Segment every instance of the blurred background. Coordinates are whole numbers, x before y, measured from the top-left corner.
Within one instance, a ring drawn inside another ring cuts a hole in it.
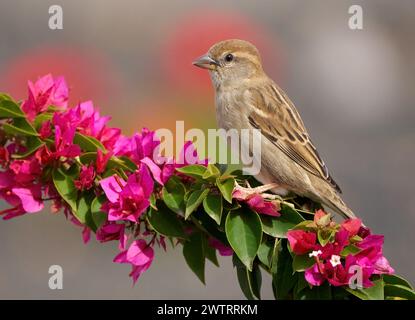
[[[295,103],[330,170],[343,190],[345,200],[373,231],[385,235],[385,253],[394,268],[414,284],[415,242],[414,167],[415,151],[415,40],[415,3],[411,0],[367,0],[363,1],[297,0],[248,1],[134,0],[103,1],[99,0],[0,0],[0,90],[22,100],[27,94],[26,81],[48,73],[65,76],[70,88],[70,104],[92,99],[102,112],[113,116],[112,123],[130,134],[144,126],[154,129],[175,127],[175,120],[184,120],[187,128],[215,128],[213,91],[207,73],[192,66],[192,60],[205,52],[217,41],[229,38],[240,38],[253,42],[261,51],[267,73],[283,88]],[[118,250],[115,244],[82,243],[80,229],[65,220],[63,215],[46,212],[0,222],[0,298],[50,298],[203,299],[243,298],[229,257],[220,258],[221,268],[207,264],[207,286],[202,285],[188,268],[181,255],[181,248],[158,251],[152,266],[133,288],[128,274],[130,267],[111,263]],[[62,265],[64,275],[63,290],[48,289],[49,265]],[[351,30],[348,26],[349,6],[360,3],[363,8],[363,30]],[[60,4],[63,9],[63,30],[48,29],[49,5]],[[272,298],[269,278],[264,275],[263,298]]]

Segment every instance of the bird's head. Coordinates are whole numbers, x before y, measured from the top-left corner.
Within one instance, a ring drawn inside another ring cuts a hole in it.
[[[223,84],[232,84],[233,81],[239,81],[252,78],[263,73],[260,55],[255,46],[247,41],[234,39],[219,42],[212,46],[206,54],[200,57],[193,62],[194,65],[209,70],[212,80],[216,87],[218,87]]]

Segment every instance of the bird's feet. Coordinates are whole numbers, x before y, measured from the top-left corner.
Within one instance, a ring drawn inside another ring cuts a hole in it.
[[[245,199],[256,194],[260,194],[262,198],[270,200],[274,200],[278,199],[281,200],[281,197],[279,195],[271,193],[267,193],[265,192],[278,187],[280,186],[276,183],[272,183],[252,188],[249,184],[250,183],[246,182],[247,186],[248,187],[244,187],[240,186],[236,181],[235,184],[234,193],[237,192],[241,198],[245,198]]]

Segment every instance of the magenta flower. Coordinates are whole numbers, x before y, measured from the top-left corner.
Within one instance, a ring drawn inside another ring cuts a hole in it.
[[[125,156],[129,157],[138,164],[143,159],[147,157],[154,160],[154,155],[158,156],[157,147],[160,143],[160,140],[156,136],[154,131],[151,131],[146,128],[143,128],[141,133],[136,133],[131,137],[120,136],[114,146],[114,154],[118,156]]]
[[[6,215],[2,218],[6,220],[27,213],[32,213],[41,211],[44,207],[42,199],[41,185],[30,183],[26,185],[22,185],[16,181],[16,175],[11,171],[4,172],[0,172],[0,197],[14,207],[0,212],[0,215]]]
[[[127,236],[125,233],[125,224],[119,224],[112,222],[107,222],[97,230],[96,235],[96,239],[101,243],[115,240],[119,240],[119,246],[120,250],[124,250],[126,245],[127,240]]]
[[[66,108],[68,99],[68,88],[63,77],[54,78],[49,74],[40,78],[34,83],[32,81],[28,81],[28,99],[23,102],[22,109],[28,116],[31,121],[36,117],[36,115],[47,110],[48,106],[52,105],[54,106]]]
[[[74,181],[74,184],[77,189],[82,191],[83,190],[89,190],[94,184],[94,182],[96,175],[95,171],[93,166],[88,166],[82,165],[78,179]]]
[[[232,195],[233,198],[246,203],[250,208],[258,213],[277,217],[281,215],[278,211],[278,207],[271,201],[267,201],[259,194],[246,194],[240,190],[235,190]]]
[[[39,134],[41,139],[45,139],[52,135],[52,131],[51,122],[52,121],[48,120],[44,122],[43,122],[40,129],[39,130]]]
[[[319,263],[315,263],[313,266],[305,270],[305,278],[308,283],[313,286],[319,286],[323,284],[325,280],[325,279],[324,275],[320,272],[320,268],[324,267],[320,264],[319,266]]]
[[[60,157],[73,158],[79,155],[81,151],[80,146],[73,144],[73,140],[75,135],[75,127],[70,128],[70,127],[65,128],[55,124],[55,149],[53,153],[52,151],[51,157],[55,159],[59,159]],[[56,113],[54,119],[58,117]]]
[[[225,245],[220,241],[215,238],[211,237],[208,240],[208,244],[213,248],[217,249],[220,255],[223,256],[231,256],[233,253],[233,251],[231,247]]]
[[[30,159],[20,160],[15,160],[11,163],[9,167],[13,172],[15,181],[22,184],[31,183],[42,174],[42,169],[38,160],[34,156]]]
[[[196,149],[192,141],[186,141],[179,155],[179,158],[175,160],[176,168],[178,168],[189,165],[197,164],[204,165],[208,165],[208,159],[204,159],[202,160],[200,159]]]
[[[328,243],[324,246],[317,244],[309,255],[315,259],[316,263],[305,271],[305,278],[307,282],[314,286],[318,286],[327,280],[332,286],[344,286],[349,284],[349,280],[356,270],[351,267],[357,268],[361,271],[362,279],[362,286],[366,288],[374,285],[369,278],[374,274],[392,274],[394,271],[386,258],[382,255],[383,236],[377,235],[370,235],[369,229],[362,229],[361,222],[359,219],[350,219],[343,222],[340,228],[335,235],[334,241]],[[290,245],[294,253],[299,254],[307,252],[309,249],[308,243],[313,243],[313,239],[305,240],[306,231],[298,232],[294,230],[287,233]],[[348,254],[345,258],[341,256],[344,248],[350,244],[350,239],[357,234],[365,235],[364,239],[354,244],[361,250],[354,254]]]
[[[142,163],[146,164],[153,176],[154,180],[156,180],[159,184],[164,185],[175,172],[176,168],[180,168],[187,165],[192,164],[196,164],[207,165],[208,163],[207,159],[201,160],[198,157],[196,149],[191,141],[187,141],[183,147],[180,153],[179,159],[176,161],[170,157],[163,157],[157,154],[155,149],[159,142],[152,146],[154,147],[153,152],[154,153],[153,158],[147,156],[140,160]],[[152,139],[157,139],[154,135]],[[190,161],[188,159],[191,157]],[[188,156],[185,154],[189,154]]]
[[[98,174],[102,174],[105,170],[108,162],[111,157],[112,157],[113,153],[112,151],[108,151],[105,155],[100,149],[97,150],[96,167],[96,171]]]
[[[150,175],[146,166],[142,165],[136,173],[130,175],[127,182],[116,176],[111,176],[100,181],[100,184],[106,195],[109,201],[106,206],[106,210],[108,211],[108,221],[128,220],[137,223],[140,216],[148,207],[150,203],[149,199],[153,189],[154,183],[150,176]]]
[[[154,249],[143,240],[135,240],[130,246],[127,250],[123,251],[116,256],[113,261],[117,263],[130,263],[132,266],[132,270],[129,275],[133,278],[133,283],[136,283],[141,274],[145,272],[151,265],[154,258]]]
[[[361,220],[357,218],[353,218],[355,219],[348,219],[344,221],[341,223],[341,227],[349,232],[350,236],[351,237],[352,237],[358,234],[362,224]]]
[[[302,230],[291,230],[287,232],[287,236],[290,246],[292,250],[295,254],[300,255],[307,253],[317,248],[316,241],[317,237],[315,233]]]
[[[384,236],[380,235],[369,235],[356,245],[363,250],[355,255],[357,261],[361,261],[363,259],[367,259],[368,264],[372,265],[374,269],[373,273],[378,274],[394,274],[394,269],[390,265],[387,259],[383,256],[382,249],[383,244],[384,240]]]
[[[7,165],[10,160],[10,154],[7,148],[0,146],[0,165],[4,167]]]

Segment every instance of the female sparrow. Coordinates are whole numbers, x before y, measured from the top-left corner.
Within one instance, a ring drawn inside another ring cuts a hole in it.
[[[339,195],[341,190],[329,173],[325,164],[311,140],[302,120],[294,105],[283,91],[267,76],[262,67],[260,55],[255,46],[246,41],[233,39],[220,42],[212,46],[207,53],[192,63],[201,68],[208,69],[216,94],[216,111],[218,126],[226,130],[233,129],[259,129],[261,133],[260,173],[256,177],[261,183],[279,187],[273,189],[276,193],[283,194],[290,192],[303,196],[324,204],[339,213],[346,218],[354,217],[353,212],[348,208]]]

